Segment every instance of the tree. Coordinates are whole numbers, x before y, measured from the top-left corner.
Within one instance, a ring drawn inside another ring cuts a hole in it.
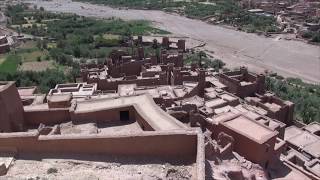
[[[36,45],[38,49],[41,49],[42,48],[42,44],[40,39],[37,39]]]
[[[48,49],[48,42],[45,38],[42,42],[42,48],[44,49]]]
[[[153,42],[152,47],[155,49],[159,48],[158,47],[158,43],[157,39],[153,39]]]
[[[203,57],[207,57],[206,53],[203,51],[201,51],[198,53],[199,57],[199,67],[202,67],[202,59]]]

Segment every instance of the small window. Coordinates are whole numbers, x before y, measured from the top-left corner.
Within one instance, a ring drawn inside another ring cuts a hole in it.
[[[120,111],[120,121],[129,121],[130,117],[129,119],[129,111]]]

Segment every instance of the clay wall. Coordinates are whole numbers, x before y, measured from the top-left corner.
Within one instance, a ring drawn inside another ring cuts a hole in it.
[[[102,68],[98,68],[90,69],[82,68],[80,72],[83,82],[87,82],[88,76],[90,73],[99,73],[104,71],[105,69],[103,66]]]
[[[289,102],[287,104],[282,100],[274,96],[270,97],[263,96],[262,98],[262,102],[248,102],[251,104],[259,107],[267,111],[267,116],[274,119],[278,120],[288,125],[292,125],[293,121],[294,104]],[[274,103],[280,105],[281,107],[279,111],[271,111],[269,107],[264,104],[265,102]]]
[[[143,77],[153,77],[158,74],[160,73],[157,72],[142,72],[141,75]]]
[[[94,122],[98,123],[101,122],[120,121],[120,111],[129,111],[129,121],[135,121],[135,111],[133,107],[131,106],[129,107],[118,108],[112,109],[102,109],[99,111],[89,112],[91,111],[80,113],[81,112],[71,111],[70,114],[71,119],[75,124],[78,123],[83,123]]]
[[[238,88],[240,87],[239,81],[234,80],[228,77],[227,75],[223,74],[219,74],[218,78],[220,82],[226,85],[228,90],[228,92],[235,94],[238,92]]]
[[[186,81],[197,82],[198,80],[198,76],[186,75],[182,75],[182,81]]]
[[[199,70],[198,73],[198,84],[199,96],[202,97],[204,96],[204,90],[206,86],[206,82],[205,77],[206,77],[205,72],[205,70]]]
[[[179,68],[175,68],[177,69],[174,69],[171,75],[171,85],[182,85],[183,81],[181,71]]]
[[[8,43],[7,45],[1,45],[0,48],[0,54],[2,54],[10,51],[10,47]]]
[[[169,37],[163,37],[162,40],[162,47],[168,49],[169,49],[170,44]]]
[[[14,82],[0,82],[1,87],[0,92],[0,103],[1,107],[0,107],[2,110],[0,118],[0,131],[7,132],[18,131],[22,131],[24,127],[23,111],[23,105],[19,94]]]
[[[196,162],[197,148],[197,134],[188,133],[190,134],[170,132],[160,134],[156,132],[146,132],[138,134],[118,135],[119,136],[111,135],[100,135],[74,136],[53,135],[51,136],[39,136],[35,134],[23,135],[15,135],[12,133],[0,135],[0,147],[13,147],[17,148],[18,152],[25,153],[23,152],[42,153],[81,153],[96,154],[119,155],[134,155],[162,157],[180,157],[184,159],[189,157]]]
[[[106,79],[95,79],[97,80],[92,82],[97,83],[97,89],[100,90],[117,90],[119,83],[120,85],[119,81],[114,81],[110,82]],[[88,80],[88,83],[92,83],[91,81],[89,82]]]
[[[0,38],[0,44],[4,44],[8,43],[7,37],[4,37]]]
[[[249,81],[253,83],[243,86],[241,86],[240,81],[244,78],[240,78],[244,75],[240,75],[239,74],[239,80],[234,78],[228,77],[231,76],[234,74],[238,74],[239,72],[235,71],[237,72],[229,72],[225,74],[219,74],[218,77],[219,81],[227,86],[228,88],[227,87],[228,92],[235,94],[240,97],[243,98],[248,96],[252,96],[256,93],[263,93],[264,91],[264,82],[262,79],[258,84],[255,80],[256,77],[253,75],[249,74],[245,75],[247,78],[243,77]]]
[[[137,51],[139,61],[140,60],[142,60],[145,56],[144,52],[144,48],[143,47],[139,47]]]
[[[155,131],[154,127],[153,129],[152,127],[137,111],[133,112],[135,113],[135,118],[138,123],[142,129],[142,130],[147,131]]]
[[[249,96],[253,96],[257,91],[256,84],[248,84],[250,85],[240,86],[238,88],[238,92],[237,90],[236,95],[242,98],[248,97]]]
[[[182,54],[174,55],[174,56],[166,54],[162,54],[162,63],[164,64],[168,64],[170,63],[174,64],[174,67],[183,67],[184,63],[183,62],[183,56]]]
[[[264,167],[268,166],[268,165],[273,158],[274,155],[275,157],[274,147],[276,140],[276,136],[270,139],[266,142],[264,143],[260,143],[253,140],[243,135],[220,124],[214,129],[215,133],[216,134],[220,134],[218,133],[223,132],[231,136],[235,139],[234,146],[234,151],[235,151],[246,158],[247,159],[255,163],[257,163],[263,166]]]
[[[285,122],[284,123],[288,125],[288,126],[293,125],[294,121],[294,112],[295,104],[291,103],[288,105],[288,110],[287,114],[288,112],[287,117],[287,121]]]
[[[125,80],[114,81],[110,81],[107,79],[99,79],[96,81],[89,81],[92,82],[97,83],[97,89],[100,90],[116,90],[118,89],[118,85],[123,84],[137,84],[137,86],[146,86],[163,85],[167,85],[168,83],[167,77],[165,73],[164,74],[160,74],[159,77],[155,77],[139,79]]]
[[[150,61],[150,59],[148,59],[146,60],[136,61],[124,63],[118,66],[113,66],[109,67],[108,72],[109,75],[115,78],[119,77],[122,75],[120,74],[125,74],[127,76],[138,75],[136,76],[140,75],[141,71],[141,66],[146,63],[149,63]]]
[[[186,49],[185,43],[186,41],[181,39],[179,40],[178,40],[177,44],[178,50],[182,50],[184,52]]]
[[[249,82],[255,82],[257,78],[256,76],[250,73],[248,73],[243,79]]]
[[[1,107],[5,107],[5,105],[3,101],[0,101],[0,108],[1,106],[0,111],[0,132],[10,132],[12,131],[10,122],[10,118],[8,113],[6,109]]]
[[[65,122],[67,122],[71,120],[69,110],[69,108],[62,108],[58,109],[50,109],[42,110],[26,111],[24,112],[24,116],[26,124],[33,126],[37,126],[41,123],[47,125],[52,125],[59,124]]]

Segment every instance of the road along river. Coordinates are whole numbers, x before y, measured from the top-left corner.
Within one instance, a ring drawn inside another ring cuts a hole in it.
[[[320,83],[320,46],[316,46],[297,41],[291,41],[279,39],[267,38],[260,36],[230,29],[219,26],[211,25],[201,21],[191,19],[177,15],[169,14],[161,11],[145,10],[121,10],[112,8],[107,6],[76,2],[69,0],[54,0],[50,1],[36,0],[29,0],[28,2],[35,4],[39,7],[44,7],[47,11],[75,13],[82,16],[102,18],[116,17],[127,20],[132,20],[141,19],[151,21],[157,27],[168,31],[177,36],[184,36],[189,37],[191,41],[196,40],[206,42],[205,51],[214,52],[214,56],[219,58],[226,62],[230,67],[245,66],[252,70],[259,72],[266,70],[271,70],[286,77],[297,77],[309,82]]]

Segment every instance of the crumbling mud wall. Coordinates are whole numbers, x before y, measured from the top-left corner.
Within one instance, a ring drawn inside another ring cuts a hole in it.
[[[218,132],[223,132],[231,136],[235,139],[234,146],[234,150],[251,161],[259,164],[262,166],[267,168],[270,162],[273,158],[274,155],[275,157],[274,147],[276,140],[276,136],[275,136],[268,140],[264,142],[258,142],[254,140],[249,137],[242,134],[233,129],[234,130],[232,130],[221,124],[219,124],[215,131]]]
[[[111,81],[107,79],[90,79],[90,83],[97,83],[98,87],[96,87],[100,90],[117,90],[119,85],[124,84],[136,84],[139,86],[149,86],[164,85],[168,84],[166,74],[160,74],[157,78],[157,76],[146,78],[139,79],[137,76],[131,79],[124,79]]]

